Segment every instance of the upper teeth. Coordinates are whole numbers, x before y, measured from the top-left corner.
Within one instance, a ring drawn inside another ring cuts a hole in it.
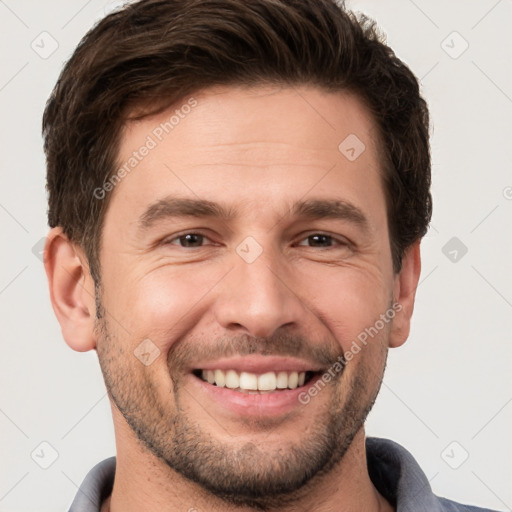
[[[258,375],[253,373],[245,372],[238,373],[234,370],[222,371],[224,370],[202,370],[202,379],[212,384],[216,384],[219,387],[226,387],[231,389],[235,389],[259,391],[272,391],[276,389],[294,389],[304,384],[306,376],[306,372],[269,372]]]

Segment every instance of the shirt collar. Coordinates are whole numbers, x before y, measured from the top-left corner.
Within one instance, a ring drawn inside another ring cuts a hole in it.
[[[412,455],[400,445],[390,440],[372,437],[367,437],[366,442],[367,462],[369,474],[373,484],[379,492],[396,508],[396,512],[408,512],[412,510],[418,511],[423,510],[433,512],[441,511],[442,509],[438,499],[433,493],[428,479]]]

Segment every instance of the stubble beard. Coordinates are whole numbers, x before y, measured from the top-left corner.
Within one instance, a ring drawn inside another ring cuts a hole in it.
[[[327,474],[340,463],[373,406],[382,381],[387,352],[384,356],[382,371],[376,385],[363,364],[349,382],[342,378],[345,372],[340,373],[320,394],[329,393],[331,399],[317,416],[309,435],[297,443],[283,442],[278,451],[267,451],[260,437],[258,442],[221,442],[182,412],[185,401],[194,399],[182,385],[181,375],[172,374],[173,386],[171,395],[174,401],[173,407],[159,400],[160,395],[150,375],[131,352],[125,352],[122,344],[109,329],[105,315],[96,321],[98,357],[109,395],[142,445],[174,471],[226,503],[261,510],[268,510],[288,505],[301,498],[316,480]],[[368,392],[368,382],[372,382],[373,391]]]

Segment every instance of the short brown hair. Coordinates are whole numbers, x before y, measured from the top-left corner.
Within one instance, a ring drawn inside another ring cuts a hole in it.
[[[426,233],[431,215],[429,129],[428,107],[419,92],[418,81],[409,69],[383,41],[374,22],[362,15],[358,17],[333,0],[141,0],[109,15],[87,33],[64,68],[47,104],[43,119],[49,200],[48,220],[50,227],[61,226],[69,238],[84,249],[95,282],[99,282],[99,256],[102,226],[110,194],[100,201],[92,193],[107,182],[115,170],[121,130],[136,106],[150,106],[146,114],[161,111],[186,96],[215,85],[313,85],[328,91],[346,91],[354,93],[365,103],[378,126],[394,269],[399,272],[404,251]]]

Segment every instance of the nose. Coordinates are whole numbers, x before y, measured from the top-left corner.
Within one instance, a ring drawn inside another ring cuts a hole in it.
[[[292,278],[283,265],[278,265],[273,257],[265,252],[254,262],[248,263],[240,259],[234,261],[234,268],[219,285],[214,308],[215,318],[223,328],[230,331],[239,330],[254,337],[271,337],[279,328],[297,325],[300,320],[305,318],[307,308],[294,288],[299,288],[291,282]]]

